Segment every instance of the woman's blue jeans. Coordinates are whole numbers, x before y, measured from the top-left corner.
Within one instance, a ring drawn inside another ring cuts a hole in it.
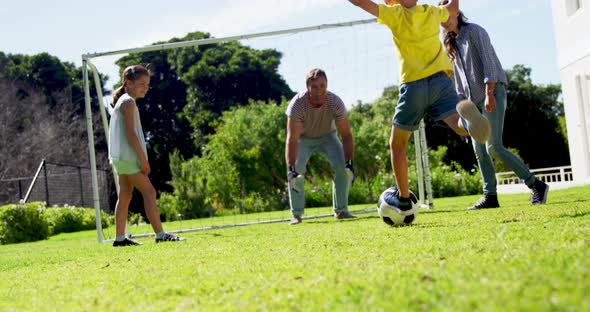
[[[491,125],[491,132],[490,137],[485,145],[472,140],[473,147],[481,173],[483,181],[483,189],[484,195],[497,195],[497,179],[492,157],[503,162],[508,169],[514,171],[516,175],[530,187],[534,183],[535,179],[534,175],[519,157],[504,147],[502,138],[503,132],[505,114],[507,103],[507,94],[505,85],[502,83],[497,83],[494,91],[496,102],[496,108],[490,113],[484,110],[485,102],[477,103],[476,104],[486,118],[487,117]]]
[[[348,211],[348,202],[349,184],[348,177],[346,173],[343,146],[336,133],[336,131],[319,138],[300,138],[298,146],[298,152],[297,159],[295,163],[295,169],[300,175],[305,175],[306,169],[306,165],[313,152],[318,152],[328,160],[334,173],[333,184],[333,206],[334,212]],[[289,194],[290,206],[292,215],[300,216],[304,213],[305,198],[304,179],[294,179],[296,186],[301,192],[295,192],[289,184]]]

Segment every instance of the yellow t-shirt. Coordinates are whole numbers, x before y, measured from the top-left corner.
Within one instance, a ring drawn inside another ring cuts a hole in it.
[[[441,71],[446,72],[449,76],[454,72],[440,40],[440,23],[446,21],[449,17],[449,12],[445,7],[425,4],[416,6],[408,9],[398,4],[391,6],[379,4],[379,13],[378,22],[389,27],[393,36],[393,40],[397,50],[397,55],[400,68],[400,83],[406,83],[422,79]]]

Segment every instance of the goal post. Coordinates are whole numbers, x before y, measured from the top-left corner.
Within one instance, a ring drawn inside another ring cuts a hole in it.
[[[421,120],[418,130],[414,131],[414,141],[416,160],[418,190],[418,193],[420,208],[430,209],[434,207],[431,181],[431,177],[429,167],[428,151],[427,144],[424,120]]]
[[[96,216],[97,238],[99,242],[105,241],[100,216],[100,205],[98,185],[96,155],[94,139],[94,127],[93,123],[90,90],[90,70],[95,85],[99,109],[107,143],[108,145],[108,120],[105,103],[104,103],[102,86],[98,69],[92,62],[95,59],[102,57],[154,51],[159,51],[204,45],[271,37],[340,28],[345,28],[360,25],[376,24],[376,18],[352,21],[281,30],[233,36],[226,37],[201,39],[151,45],[133,48],[102,52],[87,53],[82,55],[82,68],[87,129],[93,194],[93,200]],[[429,176],[424,126],[415,132],[415,145],[417,160],[420,159],[419,175],[420,195],[421,202],[425,207],[423,182],[427,181],[426,190],[429,196],[429,205],[432,206],[432,195]],[[196,229],[173,230],[168,232],[180,232],[199,231],[205,229],[220,228],[220,226],[209,226]],[[231,226],[249,225],[250,221],[237,223]],[[268,220],[257,223],[269,223],[283,221]],[[152,234],[134,234],[134,237],[148,236]],[[116,185],[118,189],[117,177],[113,170]],[[313,217],[326,217],[321,214]],[[392,77],[396,74],[391,72]]]
[[[98,242],[103,242],[102,227],[100,209],[100,202],[98,186],[97,169],[94,139],[94,135],[91,106],[90,89],[88,77],[88,61],[84,56],[83,59],[82,69],[85,98],[85,105],[87,129],[91,174],[92,188],[93,200],[95,212],[97,235]],[[96,88],[101,89],[100,84],[98,84]],[[108,136],[108,134],[104,136]]]

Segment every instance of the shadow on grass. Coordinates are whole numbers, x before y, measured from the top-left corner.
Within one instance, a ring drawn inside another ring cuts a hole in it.
[[[580,203],[585,203],[590,201],[590,199],[577,199],[575,200],[570,200],[552,201],[548,202],[548,204],[553,205],[567,204]]]
[[[325,224],[337,222],[339,223],[348,222],[354,222],[366,219],[377,219],[380,217],[376,216],[364,216],[356,215],[356,217],[354,218],[346,219],[336,220],[335,221],[333,217],[327,217],[323,219],[314,219],[304,220],[306,219],[302,220],[307,223],[321,224]],[[329,220],[325,220],[329,218],[331,219]]]
[[[519,219],[511,219],[509,220],[503,220],[498,223],[504,224],[513,223],[523,222],[523,220]]]
[[[428,209],[420,209],[419,212],[419,214],[423,214],[421,213],[427,214],[431,214],[446,213],[450,213],[463,212],[463,210],[446,210]]]
[[[590,211],[585,211],[583,212],[577,212],[570,214],[571,213],[566,213],[558,216],[558,218],[577,218],[584,217],[590,215]]]
[[[429,223],[420,223],[418,220],[418,223],[413,223],[403,227],[411,227],[428,229],[431,228],[442,228],[457,227],[464,226],[464,224],[453,224],[433,223],[435,222]]]

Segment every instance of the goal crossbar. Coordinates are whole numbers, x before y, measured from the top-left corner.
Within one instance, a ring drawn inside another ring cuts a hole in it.
[[[374,19],[366,19],[347,22],[327,24],[323,24],[315,26],[302,27],[282,30],[241,35],[225,37],[215,38],[200,39],[170,43],[150,45],[149,46],[102,52],[89,53],[81,55],[83,60],[88,60],[92,58],[130,53],[133,52],[144,52],[165,50],[184,47],[197,46],[201,45],[250,39],[264,37],[268,37],[286,34],[292,34],[304,32],[321,30],[335,28],[349,27],[364,24],[369,24],[377,22],[377,19],[373,18]]]

